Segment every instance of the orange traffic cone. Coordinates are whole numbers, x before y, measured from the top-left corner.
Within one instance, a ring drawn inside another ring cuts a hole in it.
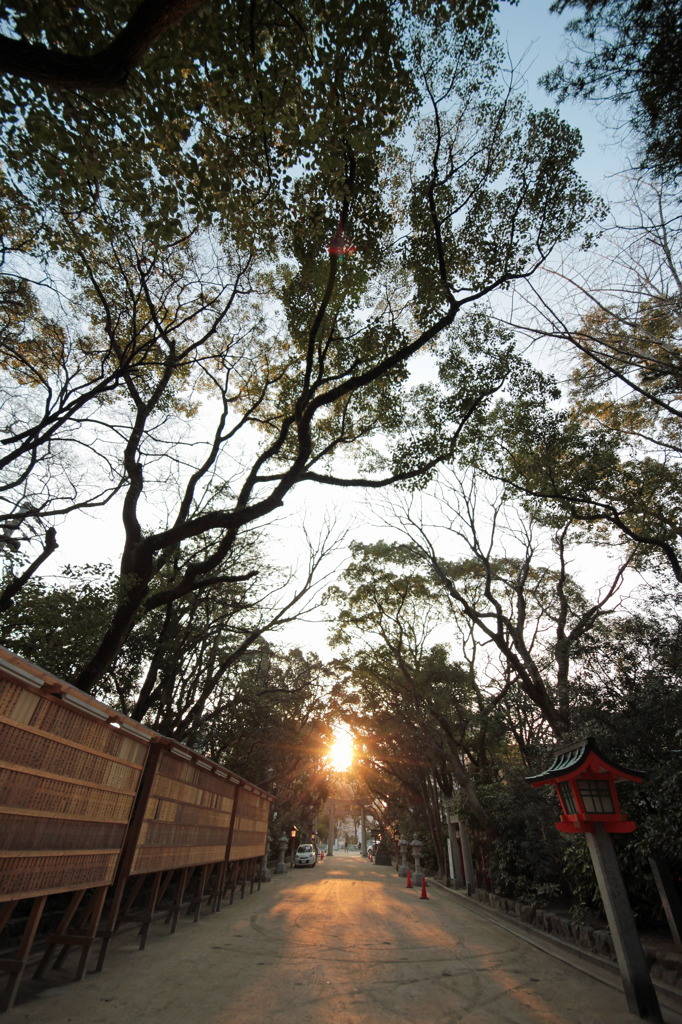
[[[422,876],[422,885],[420,899],[427,899],[429,898],[426,893],[426,881],[425,876]]]
[[[406,888],[412,888],[412,886],[410,870],[408,868],[407,877],[407,883]]]

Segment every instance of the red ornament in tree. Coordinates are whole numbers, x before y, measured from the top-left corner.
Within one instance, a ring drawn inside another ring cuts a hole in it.
[[[344,255],[349,255],[356,252],[356,248],[345,232],[340,219],[338,225],[327,248],[330,255],[337,256],[341,261]]]

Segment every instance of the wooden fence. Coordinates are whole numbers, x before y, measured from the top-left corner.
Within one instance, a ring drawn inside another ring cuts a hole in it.
[[[82,978],[93,942],[102,938],[97,968],[101,969],[111,936],[123,920],[139,920],[142,949],[150,922],[165,896],[173,931],[181,909],[187,906],[197,920],[203,902],[218,910],[225,890],[251,878],[252,888],[265,856],[271,796],[219,765],[130,719],[0,647],[0,936],[7,929],[22,901],[31,901],[26,923],[13,954],[0,959],[0,969],[9,975],[0,1011],[13,1005],[49,895],[73,893],[34,973],[40,977],[56,953],[58,966],[73,945],[81,949],[76,978]],[[106,897],[110,904],[103,918]]]

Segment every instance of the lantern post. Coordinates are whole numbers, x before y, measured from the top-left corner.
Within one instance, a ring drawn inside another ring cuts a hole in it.
[[[652,982],[611,838],[611,833],[631,833],[637,826],[621,812],[615,784],[625,780],[641,783],[643,777],[641,773],[619,767],[603,758],[591,736],[569,745],[555,748],[553,762],[546,771],[527,780],[536,788],[549,784],[554,785],[562,808],[561,821],[555,824],[558,830],[568,834],[585,834],[614,945],[629,1011],[641,1018],[659,1024],[662,1018],[657,996]]]
[[[361,807],[361,854],[363,858],[367,858],[367,823],[365,809],[366,811],[364,804]]]

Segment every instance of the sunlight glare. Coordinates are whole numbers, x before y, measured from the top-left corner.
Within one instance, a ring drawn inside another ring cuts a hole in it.
[[[347,728],[340,728],[335,731],[334,739],[330,751],[329,755],[331,766],[335,771],[344,772],[350,768],[353,758],[353,736]]]

